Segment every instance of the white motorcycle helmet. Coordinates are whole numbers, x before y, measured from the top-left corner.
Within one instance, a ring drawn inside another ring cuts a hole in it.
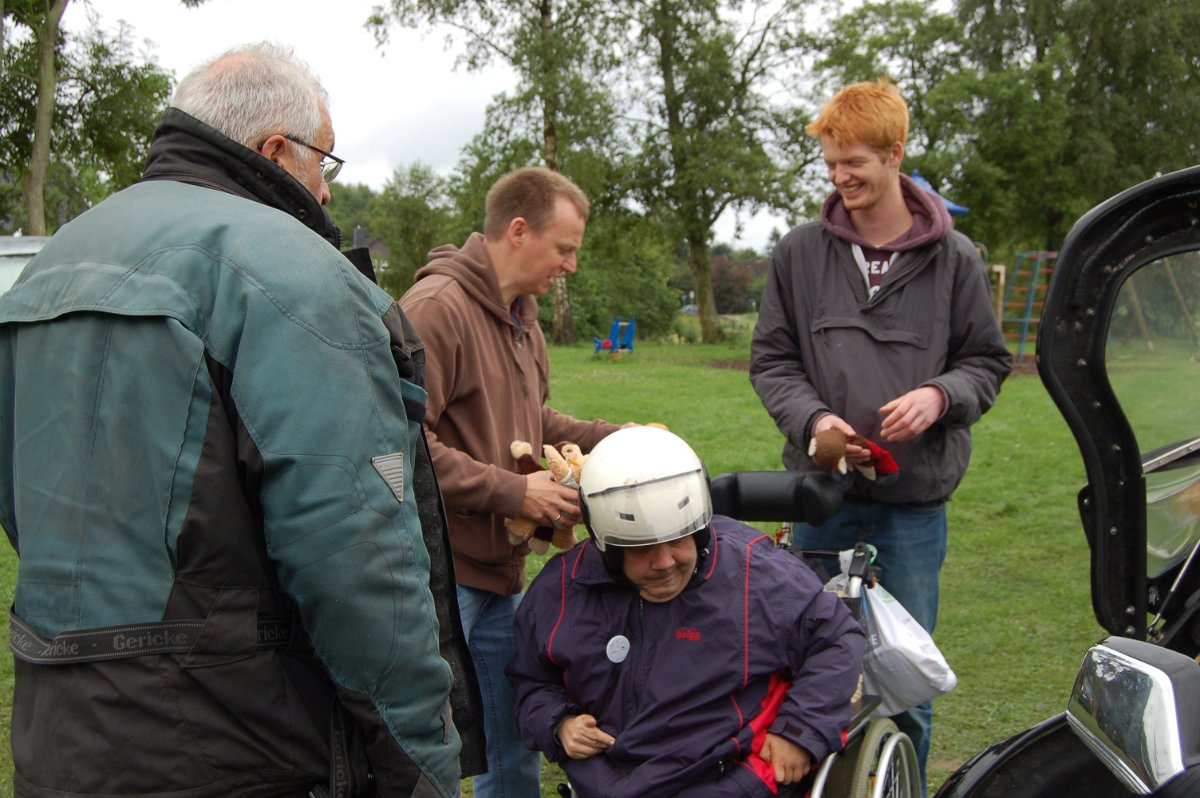
[[[697,549],[703,554],[709,542],[708,528],[713,514],[707,474],[699,457],[680,437],[663,429],[639,426],[621,429],[603,439],[590,453],[581,474],[581,501],[585,522],[600,551],[607,553],[610,547],[634,547],[666,542],[697,533]]]

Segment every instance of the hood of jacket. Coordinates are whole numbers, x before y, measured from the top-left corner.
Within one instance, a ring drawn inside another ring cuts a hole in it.
[[[901,252],[918,248],[940,240],[951,228],[951,217],[943,202],[929,192],[922,189],[907,175],[899,174],[900,184],[905,203],[913,218],[912,227],[896,239],[881,246],[873,245],[860,236],[855,229],[840,194],[835,189],[827,198],[822,208],[820,219],[822,226],[835,236],[850,243],[873,249]]]
[[[461,248],[453,245],[446,245],[435,248],[428,253],[429,262],[415,273],[415,282],[435,276],[447,277],[457,282],[482,308],[505,324],[515,327],[510,308],[504,305],[495,269],[486,248],[484,235],[473,232]],[[521,295],[517,299],[520,327],[525,329],[536,323],[538,308],[536,300],[532,295]]]
[[[172,180],[215,189],[258,202],[289,214],[340,249],[341,237],[328,212],[307,189],[284,169],[255,151],[233,140],[196,118],[176,108],[167,108],[154,134],[141,180]]]

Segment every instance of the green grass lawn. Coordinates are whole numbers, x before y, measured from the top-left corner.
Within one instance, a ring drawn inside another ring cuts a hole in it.
[[[1087,646],[1104,635],[1091,615],[1087,549],[1075,508],[1075,495],[1083,483],[1083,469],[1071,436],[1036,376],[1010,377],[994,409],[975,427],[975,452],[966,478],[950,504],[950,547],[942,577],[941,614],[936,638],[959,678],[958,689],[935,702],[935,722],[930,772],[931,792],[956,767],[980,749],[1063,709],[1075,670]],[[726,344],[708,345],[637,343],[635,352],[616,359],[593,355],[591,346],[552,348],[552,406],[580,417],[600,416],[613,421],[662,422],[689,441],[705,460],[710,473],[780,468],[781,438],[753,391],[747,378],[748,339],[744,320]],[[0,755],[0,795],[11,795],[11,759],[8,742],[12,671],[10,654],[0,655],[0,690],[5,706]],[[7,547],[0,547],[0,583],[6,608],[11,602],[16,560]],[[543,794],[551,797],[562,773],[547,764]],[[541,561],[530,558],[530,576],[541,567]]]

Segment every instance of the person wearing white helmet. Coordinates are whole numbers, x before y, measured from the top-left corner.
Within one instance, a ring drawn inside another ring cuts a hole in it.
[[[563,766],[577,795],[617,798],[775,796],[780,786],[800,782],[815,762],[842,746],[864,647],[863,633],[846,608],[797,557],[776,548],[771,537],[732,519],[713,515],[706,470],[692,448],[674,433],[650,427],[627,427],[607,437],[591,452],[581,477],[581,504],[590,538],[550,561],[531,585],[516,615],[517,654],[507,670],[517,695],[517,719],[524,744]]]

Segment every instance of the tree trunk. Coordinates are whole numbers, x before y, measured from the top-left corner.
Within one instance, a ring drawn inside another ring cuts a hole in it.
[[[550,73],[557,68],[557,64],[552,64],[548,55],[552,52],[553,22],[553,0],[541,0],[539,5],[540,17],[540,31],[542,39],[542,67],[544,74],[542,98],[543,124],[543,154],[545,167],[553,171],[559,171],[557,149],[556,119],[557,115],[557,81],[553,80]]]
[[[553,0],[541,0],[539,7],[542,42],[542,67],[545,71],[542,96],[543,124],[543,157],[546,168],[559,172],[558,160],[556,123],[557,117],[558,83],[549,73],[558,67],[550,58],[554,33],[553,18]],[[576,338],[572,317],[570,297],[565,274],[554,278],[552,286],[553,313],[551,339],[556,344],[572,344]]]
[[[44,195],[46,174],[49,162],[52,127],[55,110],[57,81],[56,66],[57,43],[59,28],[68,0],[53,0],[48,5],[41,25],[33,28],[38,43],[38,69],[37,104],[30,162],[26,173],[24,191],[26,216],[25,235],[46,235],[46,225]]]
[[[711,266],[708,253],[706,236],[689,236],[688,241],[689,262],[692,270],[696,304],[701,330],[701,340],[705,343],[715,343],[721,341],[724,337],[720,327],[715,305],[715,298],[711,278]]]
[[[704,217],[698,197],[683,186],[681,176],[690,173],[691,161],[687,147],[683,146],[687,133],[683,115],[684,97],[678,86],[676,70],[681,58],[675,41],[682,22],[679,17],[678,4],[670,0],[660,0],[655,7],[655,37],[660,45],[657,61],[663,84],[663,99],[675,184],[668,192],[673,195],[674,207],[671,211],[682,227],[686,240],[703,343],[715,343],[723,339],[717,317],[708,251],[708,226],[701,221]]]
[[[571,302],[567,282],[566,275],[559,275],[553,281],[553,332],[552,339],[554,343],[568,345],[574,343],[576,339],[571,310]]]

